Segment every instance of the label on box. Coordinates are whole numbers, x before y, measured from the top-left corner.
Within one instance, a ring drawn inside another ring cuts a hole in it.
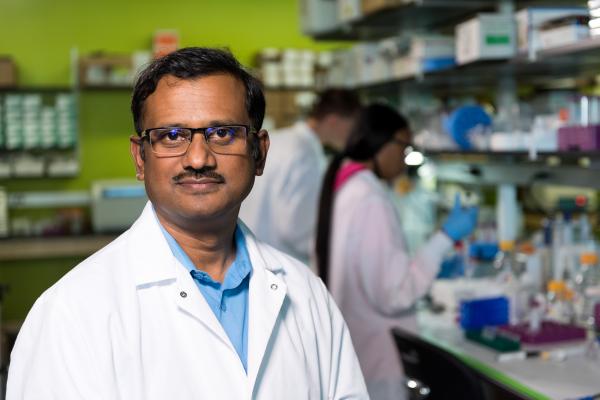
[[[173,30],[159,30],[155,32],[153,40],[153,52],[154,58],[159,58],[177,50],[179,43],[179,37],[177,32]]]

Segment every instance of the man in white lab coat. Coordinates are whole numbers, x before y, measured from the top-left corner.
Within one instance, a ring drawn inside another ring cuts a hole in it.
[[[7,399],[99,399],[155,400],[175,399],[368,399],[360,370],[345,323],[322,283],[303,264],[259,241],[237,219],[240,204],[251,189],[255,175],[261,175],[269,146],[268,132],[261,130],[265,104],[260,86],[227,51],[202,48],[186,48],[154,61],[138,78],[132,98],[132,108],[137,135],[131,137],[131,151],[138,179],[143,180],[150,200],[139,218],[127,232],[73,269],[37,300],[21,329],[10,360]]]
[[[282,129],[271,134],[271,152],[262,177],[257,180],[252,191],[243,203],[240,212],[240,217],[255,234],[258,238],[287,253],[303,261],[308,262],[312,246],[317,214],[318,197],[321,187],[322,176],[326,167],[327,161],[323,147],[327,146],[338,151],[343,148],[355,117],[360,107],[360,102],[355,92],[343,89],[329,89],[320,94],[306,121],[300,121],[290,127]]]

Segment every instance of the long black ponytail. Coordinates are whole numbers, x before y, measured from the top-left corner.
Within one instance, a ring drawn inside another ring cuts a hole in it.
[[[392,108],[381,104],[373,104],[364,108],[359,115],[357,121],[350,134],[345,150],[340,154],[335,156],[329,165],[324,177],[320,197],[315,249],[318,273],[323,281],[327,286],[329,277],[330,245],[331,240],[334,194],[334,186],[337,174],[345,158],[357,161],[365,161],[373,159],[380,149],[394,137],[397,132],[408,128],[408,124],[405,118]]]

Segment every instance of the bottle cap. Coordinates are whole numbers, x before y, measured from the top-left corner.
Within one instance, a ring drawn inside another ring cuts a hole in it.
[[[547,291],[557,293],[565,291],[567,288],[565,282],[561,280],[552,280],[548,282],[547,287]]]
[[[515,246],[515,242],[511,240],[503,240],[499,242],[499,247],[501,251],[510,251],[514,250]]]
[[[579,259],[580,259],[580,263],[583,264],[592,265],[597,264],[598,260],[598,256],[596,253],[592,252],[583,252],[585,253],[581,253]]]

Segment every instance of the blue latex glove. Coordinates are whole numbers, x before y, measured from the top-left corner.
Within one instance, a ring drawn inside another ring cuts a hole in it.
[[[455,203],[450,213],[442,226],[442,229],[452,240],[457,241],[471,234],[475,228],[477,221],[478,207],[474,206],[468,207],[461,207],[460,196],[458,193],[455,198]]]

